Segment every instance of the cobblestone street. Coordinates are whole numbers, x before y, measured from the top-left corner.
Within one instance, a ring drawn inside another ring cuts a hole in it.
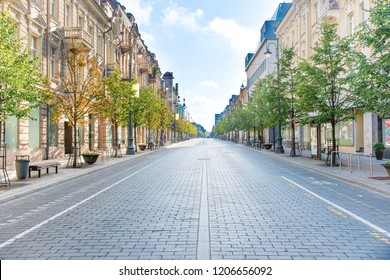
[[[199,139],[170,146],[131,160],[126,161],[82,175],[42,190],[3,202],[0,206],[0,259],[177,259],[181,260],[212,259],[288,259],[390,259],[390,196],[361,188],[272,158],[242,146],[212,139]]]

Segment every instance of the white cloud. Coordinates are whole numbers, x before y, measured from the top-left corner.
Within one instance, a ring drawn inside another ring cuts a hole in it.
[[[193,98],[192,97],[191,102],[192,106],[197,106],[202,107],[206,106],[209,107],[213,102],[212,100],[206,97],[197,96]]]
[[[138,25],[151,25],[151,14],[153,10],[153,6],[150,4],[145,4],[145,1],[140,0],[122,0],[121,2],[123,1],[123,4],[126,8],[126,12],[129,12],[133,14],[135,18]],[[142,1],[142,5],[141,7],[141,3]]]
[[[200,8],[192,12],[185,8],[174,5],[163,10],[163,15],[162,20],[163,24],[171,26],[176,24],[183,26],[188,29],[193,31],[197,31],[201,30],[201,26],[199,25],[198,20],[203,16],[203,12]]]
[[[215,82],[211,81],[204,81],[199,84],[200,87],[213,88],[218,88],[219,86],[219,84]]]
[[[224,19],[217,17],[208,24],[208,29],[217,34],[229,40],[231,47],[236,50],[241,52],[246,52],[252,48],[257,45],[258,35],[257,33],[251,30],[245,28],[241,26],[233,20],[229,19]]]

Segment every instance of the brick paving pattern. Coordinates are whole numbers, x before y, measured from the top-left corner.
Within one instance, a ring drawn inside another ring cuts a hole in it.
[[[264,156],[250,149],[219,141],[206,139],[182,143],[157,151],[147,156],[118,164],[38,192],[0,204],[0,243],[4,244],[18,234],[28,231],[25,235],[0,248],[0,259],[191,259],[333,259],[390,259],[390,239],[386,234],[390,229],[390,197],[372,192]],[[345,208],[386,231],[380,232],[315,196],[311,192]],[[283,177],[302,185],[307,191],[287,181]],[[63,211],[57,218],[50,219]],[[35,226],[47,220],[43,225]]]

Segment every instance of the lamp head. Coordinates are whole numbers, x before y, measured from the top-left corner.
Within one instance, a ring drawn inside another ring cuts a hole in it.
[[[270,48],[267,48],[266,52],[264,53],[267,58],[271,57],[272,52],[268,49]]]

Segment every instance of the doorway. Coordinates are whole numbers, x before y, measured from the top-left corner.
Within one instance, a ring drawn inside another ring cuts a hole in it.
[[[71,154],[72,152],[72,131],[73,131],[72,127],[69,122],[65,122],[64,141],[65,150],[65,154]]]

